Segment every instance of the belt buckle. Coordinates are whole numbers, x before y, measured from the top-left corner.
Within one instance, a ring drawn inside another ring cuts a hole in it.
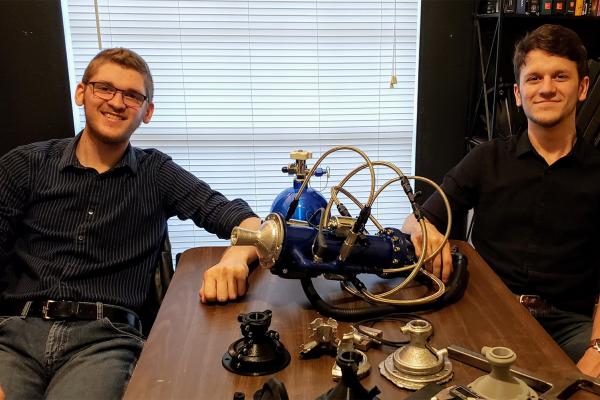
[[[527,306],[528,304],[532,304],[532,302],[538,301],[541,299],[540,296],[536,295],[531,295],[523,294],[519,296],[519,303]]]
[[[43,302],[42,309],[42,317],[44,320],[48,320],[52,318],[48,316],[48,313],[50,304],[56,303],[56,301],[54,300],[47,300]]]

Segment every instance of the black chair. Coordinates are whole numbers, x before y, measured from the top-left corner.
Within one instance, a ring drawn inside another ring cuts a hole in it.
[[[165,295],[174,273],[174,268],[172,258],[172,250],[167,229],[161,244],[160,253],[146,300],[139,313],[140,318],[142,322],[142,333],[147,337],[154,322],[163,299]]]

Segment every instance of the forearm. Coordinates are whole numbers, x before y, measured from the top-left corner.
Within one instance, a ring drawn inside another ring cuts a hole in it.
[[[600,314],[597,310],[594,314],[593,325],[591,338],[589,339],[593,339],[600,338]]]
[[[233,259],[244,262],[248,265],[254,261],[258,258],[258,254],[254,246],[233,246],[228,248],[222,256],[221,261],[228,260],[233,260]],[[239,225],[239,227],[246,229],[255,231],[259,229],[261,221],[258,217],[251,217],[243,220]]]
[[[581,372],[594,377],[600,377],[600,353],[593,347],[589,347],[585,352],[583,356],[579,361],[577,365]],[[600,314],[597,310],[594,315],[593,323],[592,332],[590,339],[590,344],[592,339],[596,339],[600,338]]]
[[[249,272],[249,264],[258,258],[255,246],[235,246],[227,249],[218,263],[214,266],[205,271],[203,284],[199,292],[200,299],[202,303],[206,303],[214,301],[224,302],[230,300],[234,300],[246,293],[247,285],[247,279]],[[243,220],[239,225],[240,227],[251,230],[257,230],[260,225],[260,219],[256,217],[251,217]]]

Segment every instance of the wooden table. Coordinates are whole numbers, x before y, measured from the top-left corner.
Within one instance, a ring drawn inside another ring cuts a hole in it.
[[[201,305],[197,293],[201,283],[203,271],[215,263],[221,255],[223,248],[195,248],[183,253],[173,280],[125,394],[125,399],[208,399],[229,400],[237,390],[245,393],[248,400],[271,376],[248,377],[230,373],[221,366],[221,359],[230,344],[241,337],[237,314],[269,309],[274,312],[270,329],[276,330],[292,357],[290,365],[273,376],[285,383],[290,399],[314,399],[335,385],[331,378],[331,368],[335,359],[329,356],[308,360],[299,359],[298,352],[300,345],[310,340],[309,323],[320,315],[311,309],[298,280],[282,279],[265,270],[257,270],[251,275],[249,292],[243,300],[227,305]],[[433,323],[435,333],[431,341],[432,346],[439,349],[451,345],[456,345],[478,352],[484,346],[506,346],[515,351],[518,357],[515,367],[531,372],[537,377],[552,383],[577,374],[576,367],[543,329],[516,300],[506,287],[467,242],[457,242],[459,249],[469,259],[470,281],[464,297],[455,304],[424,316]],[[404,398],[412,392],[401,390],[379,374],[378,366],[394,349],[386,346],[366,352],[372,366],[370,375],[360,382],[368,389],[376,385],[381,390],[380,399]],[[453,384],[467,384],[483,374],[480,370],[452,360],[454,372]],[[401,325],[384,327],[384,334],[390,339]],[[348,324],[339,323],[338,337],[349,330]],[[330,292],[339,292],[339,287],[332,284]]]

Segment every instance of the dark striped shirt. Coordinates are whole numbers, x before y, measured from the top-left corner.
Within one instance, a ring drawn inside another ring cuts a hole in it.
[[[121,160],[113,169],[101,174],[80,164],[75,155],[77,137],[30,144],[14,149],[0,159],[0,275],[9,282],[2,296],[7,299],[67,299],[110,303],[138,310],[146,298],[168,218],[192,219],[196,225],[223,238],[229,238],[232,228],[245,219],[256,215],[242,199],[230,201],[172,161],[170,157],[154,149],[140,149],[130,146]]]

